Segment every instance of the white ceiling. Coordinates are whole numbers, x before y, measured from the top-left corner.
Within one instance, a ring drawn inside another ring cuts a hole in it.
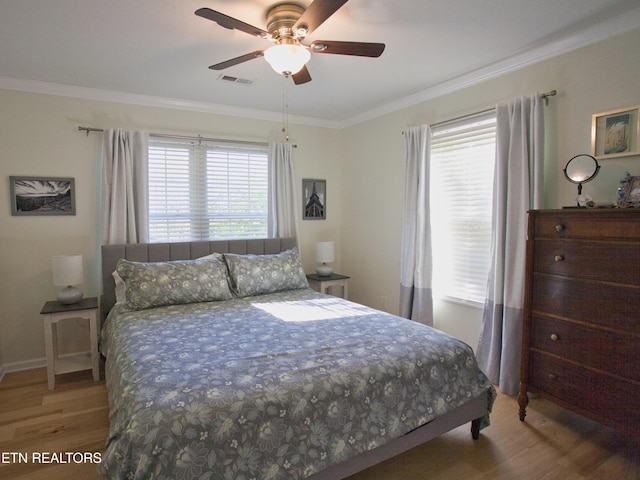
[[[211,71],[208,66],[267,46],[271,43],[238,31],[227,30],[194,14],[195,9],[208,7],[264,29],[265,15],[273,0],[0,0],[0,88],[35,90],[136,103],[148,103],[268,118],[282,115],[283,91],[287,91],[290,116],[309,123],[346,124],[487,78],[640,26],[640,2],[636,0],[396,0],[351,0],[306,39],[384,42],[387,50],[378,59],[313,54],[308,67],[314,81],[298,86],[274,73],[262,57],[223,71],[227,74],[253,81],[250,86],[218,81],[219,72]]]

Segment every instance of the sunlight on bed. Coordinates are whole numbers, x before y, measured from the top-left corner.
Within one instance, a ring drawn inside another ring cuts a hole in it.
[[[333,319],[375,314],[375,310],[362,305],[349,302],[336,298],[328,298],[326,299],[317,299],[306,301],[295,301],[264,303],[254,303],[253,306],[262,310],[281,320],[288,322],[301,322]]]

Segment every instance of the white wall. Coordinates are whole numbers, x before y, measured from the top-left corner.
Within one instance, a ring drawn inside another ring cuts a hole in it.
[[[441,121],[493,107],[496,103],[536,92],[559,91],[546,108],[548,150],[546,174],[546,208],[555,208],[572,204],[577,188],[564,179],[562,170],[569,159],[578,153],[590,153],[591,114],[640,103],[640,57],[638,53],[640,29],[483,83],[343,130],[343,220],[342,236],[343,272],[352,276],[349,293],[353,299],[394,313],[398,313],[403,163],[402,131],[409,127]],[[445,302],[435,302],[435,326],[462,339],[475,348],[480,330],[481,309]],[[640,157],[604,160],[598,177],[584,186],[584,192],[601,202],[614,200],[617,183],[627,170],[640,176]]]
[[[79,125],[103,128],[141,129],[152,133],[169,133],[260,141],[283,140],[280,123],[182,111],[76,99],[57,96],[0,90],[0,223],[0,279],[0,376],[3,364],[6,371],[43,364],[44,352],[43,328],[39,312],[45,301],[55,298],[57,287],[52,286],[51,257],[56,254],[79,253],[84,255],[86,283],[82,286],[86,296],[97,296],[101,292],[99,258],[99,163],[101,134],[92,133],[87,136],[76,129]],[[314,242],[318,239],[335,240],[337,245],[336,269],[340,268],[340,238],[341,216],[339,201],[342,187],[339,130],[291,125],[290,141],[298,145],[293,154],[298,187],[299,211],[302,216],[302,178],[322,178],[327,180],[327,221],[300,221],[301,253],[306,271],[314,271]],[[11,216],[9,196],[9,179],[10,175],[75,177],[77,214],[73,216]],[[61,349],[63,353],[88,349],[88,331],[82,322],[71,322],[61,333]]]
[[[394,313],[398,313],[400,240],[403,166],[402,129],[425,123],[432,123],[492,107],[498,102],[539,91],[559,90],[547,109],[547,124],[550,130],[545,206],[554,208],[572,203],[575,187],[562,179],[562,167],[571,156],[590,151],[591,114],[640,103],[640,63],[637,48],[640,43],[640,29],[522,70],[340,131],[332,129],[291,125],[290,140],[300,146],[294,153],[298,185],[302,178],[327,178],[327,221],[301,221],[301,249],[306,271],[314,271],[313,245],[316,240],[336,240],[336,270],[351,276],[350,296],[353,300]],[[63,253],[83,253],[85,261],[85,296],[100,294],[99,272],[98,165],[101,136],[77,132],[77,125],[107,128],[141,129],[156,133],[173,133],[265,141],[282,139],[279,123],[182,111],[75,99],[66,97],[0,90],[0,235],[0,372],[43,363],[44,347],[40,310],[43,303],[56,295],[51,276],[51,255]],[[77,215],[60,217],[15,217],[10,215],[9,175],[68,176],[76,178]],[[436,326],[460,338],[475,347],[480,327],[480,310],[465,306],[436,302]],[[597,201],[613,200],[617,182],[626,170],[640,176],[639,157],[603,161],[600,175],[584,189]],[[86,349],[86,327],[74,324],[64,332],[63,351]]]

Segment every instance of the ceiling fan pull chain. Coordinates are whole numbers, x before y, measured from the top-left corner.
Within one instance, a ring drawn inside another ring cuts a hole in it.
[[[283,124],[282,131],[285,135],[285,141],[287,142],[289,141],[288,126],[288,84],[287,80],[288,76],[282,75],[283,79],[283,96],[282,94],[283,102]]]

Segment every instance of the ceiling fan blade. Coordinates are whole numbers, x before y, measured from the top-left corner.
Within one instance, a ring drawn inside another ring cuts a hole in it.
[[[348,1],[349,0],[314,0],[304,12],[294,25],[292,30],[295,32],[300,28],[305,27],[308,34],[312,32]]]
[[[263,57],[263,50],[259,50],[225,61],[208,67],[213,70],[222,70],[256,58]]]
[[[383,52],[385,48],[385,44],[381,43],[353,42],[315,40],[310,45],[310,49],[312,53],[335,54],[369,57],[379,57]]]
[[[295,74],[292,75],[293,80],[296,85],[299,85],[310,82],[312,80],[309,72],[305,64],[300,71]]]
[[[266,39],[270,38],[270,34],[266,31],[219,12],[208,8],[201,8],[195,11],[195,14],[201,17],[208,19],[217,23],[221,26],[228,29],[236,29],[257,37],[260,38]]]

